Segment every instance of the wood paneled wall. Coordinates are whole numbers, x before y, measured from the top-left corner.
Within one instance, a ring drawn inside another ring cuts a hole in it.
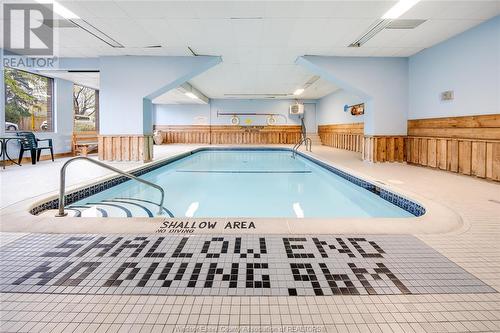
[[[407,155],[407,162],[463,174],[500,181],[500,114],[492,115],[440,118],[412,120],[408,120]]]
[[[494,141],[467,139],[441,138],[417,137],[407,137],[407,162],[439,169],[500,181],[500,141]]]
[[[100,160],[115,161],[141,161],[148,162],[152,160],[153,156],[153,139],[151,135],[99,135],[98,140],[98,155]]]
[[[408,136],[423,137],[455,138],[462,139],[489,140],[500,140],[500,114],[492,115],[469,116],[459,117],[433,118],[428,119],[408,120]]]
[[[294,144],[300,140],[301,134],[299,125],[290,125],[280,126],[276,125],[270,126],[227,126],[223,125],[219,126],[201,125],[177,126],[155,125],[155,129],[161,131],[164,139],[164,143],[194,143],[217,144]]]
[[[405,136],[365,136],[363,142],[362,159],[372,162],[404,162],[406,158],[405,149]]]
[[[323,145],[356,152],[361,152],[363,148],[363,141],[364,123],[354,123],[350,124],[342,124],[320,125],[318,127],[318,133],[321,139]]]

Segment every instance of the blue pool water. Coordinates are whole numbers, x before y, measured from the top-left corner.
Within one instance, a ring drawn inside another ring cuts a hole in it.
[[[298,155],[292,159],[290,151],[224,150],[220,151],[201,151],[145,174],[140,177],[163,187],[166,196],[164,206],[174,217],[288,217],[292,218],[311,217],[319,218],[342,217],[412,217],[412,214],[369,191],[350,182],[315,163]],[[157,190],[134,181],[128,181],[67,206],[82,210],[91,207],[99,207],[99,217],[104,209],[109,216],[131,213],[135,216],[148,216],[148,211],[156,214],[153,203],[158,203],[160,196]]]

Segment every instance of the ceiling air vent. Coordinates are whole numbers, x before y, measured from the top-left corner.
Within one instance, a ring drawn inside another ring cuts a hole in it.
[[[417,27],[423,23],[427,21],[423,19],[397,19],[392,21],[391,21],[387,27],[384,29],[413,29]]]
[[[366,32],[362,35],[355,41],[348,45],[350,47],[360,47],[380,32],[385,29],[413,29],[417,27],[427,20],[413,19],[380,19],[373,23]]]

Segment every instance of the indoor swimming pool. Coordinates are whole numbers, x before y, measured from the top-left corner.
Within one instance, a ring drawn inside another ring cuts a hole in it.
[[[291,151],[286,149],[267,149],[263,150],[249,149],[204,149],[140,175],[142,178],[162,187],[165,191],[164,216],[177,218],[195,217],[316,218],[353,218],[388,217],[395,218],[419,216],[423,214],[423,207],[406,199],[381,189],[374,185],[301,154],[292,157]],[[75,200],[68,200],[67,208],[74,211],[77,216],[118,217],[153,217],[157,214],[160,195],[156,189],[134,181],[126,181],[93,195],[90,191],[83,190]]]

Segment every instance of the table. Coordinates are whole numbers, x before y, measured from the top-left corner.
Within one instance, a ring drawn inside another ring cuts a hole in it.
[[[7,145],[8,141],[13,140],[21,140],[24,138],[23,137],[8,135],[2,135],[4,136],[0,136],[0,147],[1,153],[0,153],[2,160],[2,166],[4,170],[5,168],[6,156],[13,164],[21,165],[15,161],[11,159],[7,152]]]

